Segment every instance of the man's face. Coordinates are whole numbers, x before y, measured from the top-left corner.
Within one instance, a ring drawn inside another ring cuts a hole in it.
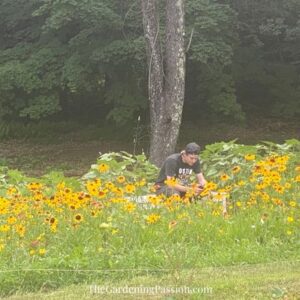
[[[191,154],[183,153],[182,158],[183,162],[191,166],[193,166],[198,159],[198,155],[196,154]]]

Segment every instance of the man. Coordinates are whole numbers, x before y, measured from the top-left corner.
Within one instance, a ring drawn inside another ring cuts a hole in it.
[[[170,196],[174,194],[178,194],[181,196],[183,196],[192,189],[189,185],[189,180],[193,172],[195,173],[197,178],[198,184],[193,190],[194,194],[199,194],[203,189],[206,183],[206,181],[201,171],[199,159],[200,146],[193,142],[186,145],[185,149],[180,153],[176,153],[169,156],[164,162],[159,174],[156,184],[157,189],[156,192],[158,194],[165,194],[166,196]],[[172,179],[176,179],[175,183],[171,185],[166,184],[166,181],[172,181]]]

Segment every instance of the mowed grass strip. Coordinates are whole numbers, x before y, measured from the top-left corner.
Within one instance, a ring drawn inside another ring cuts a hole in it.
[[[188,299],[272,299],[299,299],[300,291],[300,261],[294,262],[277,262],[265,264],[219,267],[215,267],[200,269],[195,269],[175,270],[166,272],[165,270],[153,272],[149,271],[148,275],[132,277],[126,281],[126,279],[117,281],[101,280],[101,276],[99,273],[99,282],[94,282],[90,284],[80,285],[75,285],[49,292],[41,290],[40,292],[27,294],[17,294],[3,299],[9,300],[44,299],[79,299],[83,300],[88,299]],[[103,292],[105,288],[108,292]]]

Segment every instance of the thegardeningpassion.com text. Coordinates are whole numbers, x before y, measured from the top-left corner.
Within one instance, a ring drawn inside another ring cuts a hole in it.
[[[110,286],[103,286],[94,284],[90,286],[90,293],[93,294],[134,294],[149,295],[172,294],[212,294],[214,290],[210,287],[199,287],[177,286],[148,286],[150,287],[142,286],[120,286],[116,287]]]

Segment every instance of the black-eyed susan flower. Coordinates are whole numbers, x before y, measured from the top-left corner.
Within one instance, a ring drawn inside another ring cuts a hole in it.
[[[117,177],[117,182],[122,184],[123,183],[124,183],[126,179],[125,176],[121,175]]]
[[[124,210],[130,213],[134,211],[136,209],[136,205],[135,204],[130,202],[130,203],[125,204],[124,206]]]
[[[125,191],[130,194],[135,192],[136,189],[134,184],[127,184],[125,187]]]
[[[103,164],[99,164],[97,168],[100,173],[105,173],[109,171],[109,166],[107,164],[101,163]]]
[[[75,219],[73,220],[77,223],[79,223],[83,221],[83,216],[80,214],[76,214],[73,219]]]
[[[240,172],[241,168],[240,166],[235,166],[232,168],[232,172],[235,174],[239,172]]]
[[[157,222],[158,222],[158,221],[161,217],[160,215],[156,214],[149,214],[151,215],[147,216],[146,221],[148,224],[153,224]]]
[[[225,181],[227,181],[229,178],[230,177],[226,174],[222,174],[220,177],[220,180]]]

